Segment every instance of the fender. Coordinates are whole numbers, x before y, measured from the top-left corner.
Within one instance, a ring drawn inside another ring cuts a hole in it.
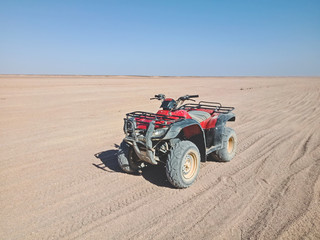
[[[226,114],[220,114],[218,117],[215,128],[214,129],[214,134],[213,145],[217,145],[222,143],[222,134],[224,133],[224,129],[227,121],[235,121],[236,118],[234,113],[230,112]]]
[[[170,129],[168,131],[162,140],[168,140],[177,138],[180,133],[185,129],[188,128],[189,132],[192,133],[199,133],[195,135],[188,136],[188,140],[192,141],[198,148],[200,152],[201,157],[201,161],[206,161],[206,150],[205,135],[204,131],[199,123],[193,119],[184,119],[183,121],[177,122],[171,125]]]
[[[226,114],[219,114],[216,124],[216,126],[219,125],[225,125],[227,121],[235,121],[236,118],[234,113],[232,112],[230,112]]]
[[[183,128],[184,129],[186,127],[193,126],[191,125],[196,125],[200,127],[202,129],[199,123],[196,121],[192,119],[185,119],[182,121],[180,121],[172,124],[169,129],[165,136],[164,135],[163,140],[172,139],[172,138],[176,138]],[[203,133],[203,130],[202,131]]]

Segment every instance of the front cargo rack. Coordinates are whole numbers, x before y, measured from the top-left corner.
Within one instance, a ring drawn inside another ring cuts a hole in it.
[[[134,111],[136,112],[126,113],[127,119],[131,117],[134,118],[137,124],[146,125],[150,125],[148,124],[152,121],[155,121],[155,125],[158,126],[167,126],[179,121],[180,121],[186,118],[183,116],[175,116],[177,115],[170,116],[161,114],[157,114],[148,112],[138,111]]]
[[[215,102],[204,101],[200,101],[198,104],[192,103],[185,104],[180,107],[179,109],[183,109],[187,111],[194,110],[202,110],[200,109],[208,110],[212,110],[211,114],[213,113],[217,113],[226,114],[234,110],[234,107],[226,107],[221,105],[221,103]]]

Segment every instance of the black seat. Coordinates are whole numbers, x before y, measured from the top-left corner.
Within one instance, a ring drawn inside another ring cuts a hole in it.
[[[193,119],[199,122],[199,123],[206,120],[207,119],[211,116],[208,112],[202,111],[189,111],[188,113],[192,119]]]

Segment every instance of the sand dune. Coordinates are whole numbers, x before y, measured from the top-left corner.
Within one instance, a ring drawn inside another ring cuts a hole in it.
[[[79,76],[28,76],[2,75],[0,79],[0,233],[1,239],[221,239],[320,239],[320,78],[267,78],[259,77],[219,78],[175,77]],[[171,188],[161,167],[151,167],[144,170],[141,176],[129,175],[121,172],[116,160],[117,146],[123,138],[122,126],[125,113],[134,110],[156,111],[160,104],[156,101],[149,101],[149,97],[162,92],[169,96],[178,97],[185,94],[199,94],[201,100],[218,101],[227,106],[234,106],[237,120],[229,125],[236,130],[239,141],[237,156],[229,163],[202,162],[198,179],[189,189],[180,190]]]

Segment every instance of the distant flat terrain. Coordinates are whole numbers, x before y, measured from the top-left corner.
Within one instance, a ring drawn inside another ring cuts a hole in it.
[[[320,239],[320,78],[286,77],[155,77],[125,76],[42,76],[0,75],[0,239],[211,239]],[[156,112],[161,102],[148,100],[159,92],[175,98],[187,94],[200,94],[199,100],[217,101],[227,106],[235,106],[236,122],[227,123],[237,132],[239,143],[236,157],[230,163],[207,162],[202,164],[197,181],[189,189],[179,190],[170,187],[162,166],[145,168],[141,176],[129,175],[121,172],[115,155],[124,135],[122,130],[125,113],[136,110]]]

